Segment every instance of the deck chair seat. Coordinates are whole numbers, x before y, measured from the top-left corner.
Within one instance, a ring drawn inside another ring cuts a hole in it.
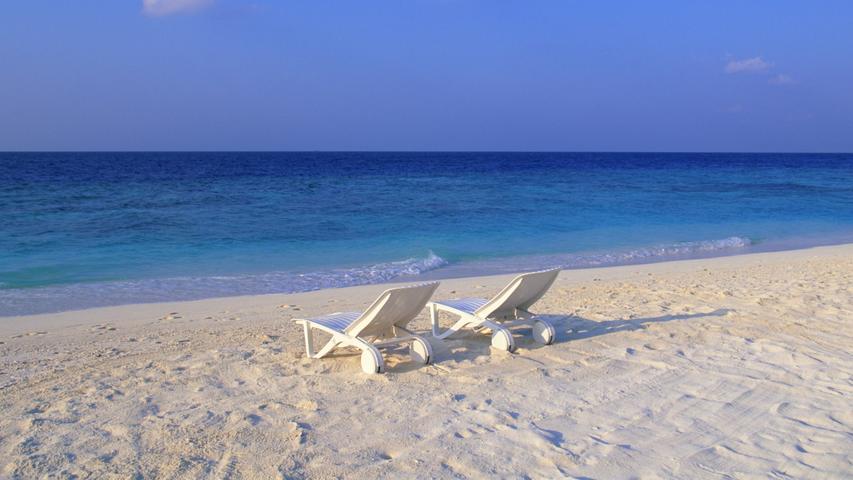
[[[552,269],[518,275],[492,299],[471,298],[431,301],[427,305],[430,311],[433,336],[440,339],[446,338],[464,328],[470,328],[476,331],[488,330],[492,333],[492,347],[511,352],[515,350],[515,340],[509,328],[522,325],[532,326],[532,335],[535,340],[546,345],[552,344],[556,337],[556,332],[553,326],[546,320],[537,316],[528,310],[546,293],[559,275],[560,269]],[[439,329],[438,315],[442,311],[458,317],[458,321],[442,333]]]
[[[434,303],[439,304],[444,307],[457,310],[461,312],[472,314],[488,302],[488,299],[476,298],[463,298],[465,299],[435,301]]]
[[[426,340],[407,329],[408,323],[416,317],[424,307],[438,286],[438,281],[416,285],[389,289],[384,292],[363,312],[340,312],[307,319],[295,319],[296,323],[303,324],[307,357],[317,359],[322,358],[338,347],[354,347],[362,351],[361,358],[362,370],[367,373],[382,373],[385,369],[384,359],[378,349],[410,342],[410,354],[414,360],[428,365],[433,359],[432,348]],[[331,335],[330,340],[318,351],[314,351],[313,336],[314,330],[319,330]]]
[[[340,312],[306,320],[318,324],[337,331],[343,333],[347,327],[353,323],[361,314],[361,312]]]

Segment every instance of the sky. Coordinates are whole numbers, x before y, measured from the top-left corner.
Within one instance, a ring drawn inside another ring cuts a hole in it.
[[[0,2],[0,150],[373,150],[853,152],[853,1],[767,0],[740,1],[422,0],[30,0]]]

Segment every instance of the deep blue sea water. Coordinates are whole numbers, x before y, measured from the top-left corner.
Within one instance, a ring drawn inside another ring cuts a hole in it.
[[[299,291],[409,278],[429,278],[517,271],[556,265],[571,268],[731,254],[853,241],[853,154],[415,153],[0,153],[0,315],[26,314],[116,304],[202,298],[227,295]]]

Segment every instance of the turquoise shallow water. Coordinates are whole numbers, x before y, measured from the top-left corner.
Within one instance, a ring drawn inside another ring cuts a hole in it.
[[[226,295],[300,291],[416,277],[427,278],[516,271],[556,265],[571,268],[729,254],[845,242],[853,240],[853,155],[783,154],[438,153],[7,153],[0,156],[0,316],[127,303],[202,298]]]

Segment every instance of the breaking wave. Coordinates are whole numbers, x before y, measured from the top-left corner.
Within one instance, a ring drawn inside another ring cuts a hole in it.
[[[597,267],[647,263],[694,258],[700,258],[742,253],[752,250],[756,243],[748,238],[734,236],[729,238],[702,241],[682,242],[630,249],[585,252],[575,253],[542,254],[488,259],[467,262],[455,263],[440,270],[440,276],[430,273],[428,277],[445,278],[493,274],[511,273],[557,267],[565,269],[591,268]]]
[[[84,283],[34,288],[0,288],[0,316],[22,315],[125,304],[191,300],[228,296],[302,292],[323,289],[382,283],[414,277],[439,278],[517,272],[542,268],[560,267],[566,269],[642,263],[688,258],[695,258],[737,253],[755,244],[748,238],[733,236],[724,239],[677,243],[632,249],[598,252],[508,257],[449,264],[446,260],[430,251],[427,256],[360,267],[329,269],[310,272],[277,272],[215,276],[182,277],[105,282]]]
[[[426,257],[381,263],[362,267],[331,269],[312,272],[277,272],[220,276],[163,278],[126,281],[83,283],[48,287],[0,290],[0,316],[22,315],[135,303],[145,303],[190,300],[228,296],[302,292],[327,288],[335,288],[388,282],[398,278],[416,276],[448,264],[444,259],[430,251]]]
[[[753,245],[752,240],[742,237],[734,236],[722,239],[690,242],[685,242],[612,252],[600,253],[588,255],[572,255],[568,262],[560,265],[564,268],[588,267],[621,264],[636,263],[659,259],[667,259],[686,258],[710,255],[724,251],[742,249]]]

